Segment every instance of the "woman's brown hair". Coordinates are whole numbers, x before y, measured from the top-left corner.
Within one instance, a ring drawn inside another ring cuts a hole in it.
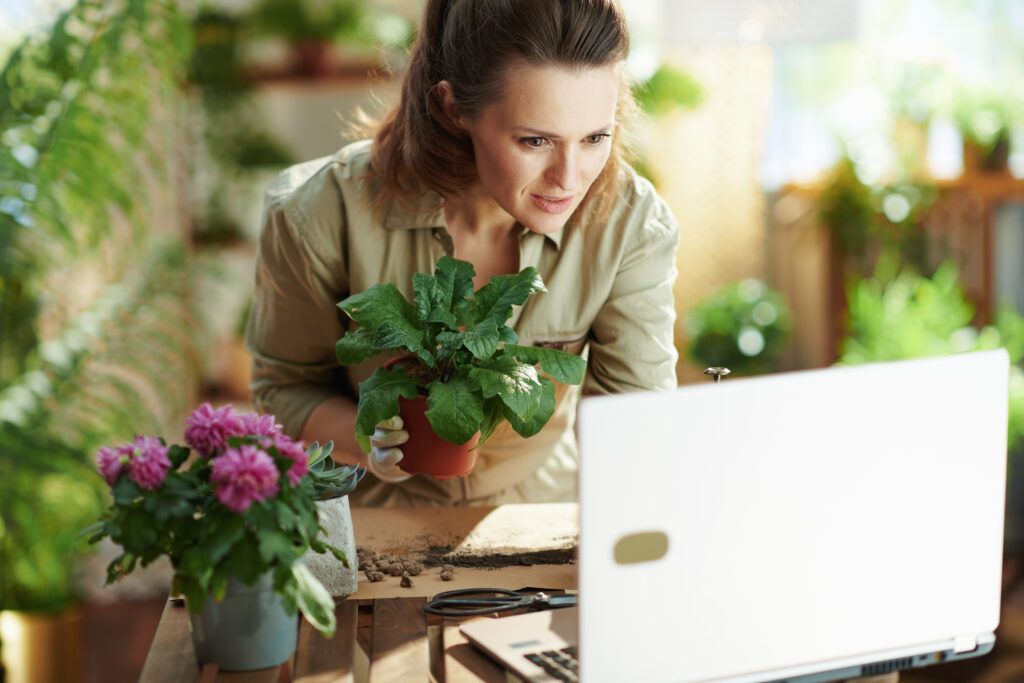
[[[412,49],[398,104],[387,114],[374,136],[371,157],[374,172],[383,183],[378,200],[381,206],[409,195],[417,181],[443,196],[454,195],[477,179],[472,143],[467,133],[447,120],[435,88],[442,79],[448,81],[461,111],[471,120],[501,97],[505,72],[516,64],[561,66],[574,69],[621,65],[629,50],[626,22],[615,0],[428,0],[418,37]],[[590,207],[603,216],[610,207],[626,146],[623,123],[636,106],[623,76],[617,115],[618,121],[608,162],[590,189],[579,211]]]

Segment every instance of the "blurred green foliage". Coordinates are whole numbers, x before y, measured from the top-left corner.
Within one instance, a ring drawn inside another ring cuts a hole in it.
[[[1020,368],[1024,355],[1024,319],[1011,308],[1005,307],[999,311],[995,324],[978,328],[971,325],[975,311],[959,287],[956,268],[950,263],[942,264],[931,278],[923,277],[910,268],[900,268],[897,259],[890,257],[879,262],[875,276],[861,280],[851,287],[849,295],[849,336],[844,341],[839,364],[856,364],[937,356],[975,350],[1005,347],[1011,356],[1010,407],[1008,442],[1011,451],[1020,451],[1024,446],[1024,371]]]
[[[750,375],[767,372],[773,369],[778,357],[788,340],[791,314],[783,297],[759,280],[747,279],[725,286],[697,304],[687,317],[686,328],[689,339],[686,354],[691,361],[703,367],[727,367],[735,374]]]
[[[158,194],[174,194],[180,118],[191,31],[175,0],[81,0],[59,17],[50,32],[29,37],[13,51],[0,72],[0,609],[53,610],[75,598],[75,558],[84,549],[76,534],[100,512],[107,495],[91,461],[96,445],[128,438],[137,431],[163,431],[193,400],[200,341],[190,323],[188,261],[181,225],[172,214],[153,217]]]
[[[700,83],[691,75],[667,63],[662,63],[654,73],[647,80],[636,83],[633,87],[633,95],[642,110],[651,115],[660,115],[674,110],[696,108],[704,99],[704,90]]]
[[[875,262],[883,253],[898,252],[907,263],[923,272],[929,272],[927,236],[921,225],[921,217],[938,197],[938,189],[932,183],[903,181],[874,187],[866,184],[859,178],[855,164],[848,156],[844,156],[837,163],[827,180],[819,201],[819,216],[822,223],[832,234],[850,275],[867,275]]]
[[[364,39],[359,30],[365,23],[368,14],[361,0],[256,0],[249,15],[249,21],[256,32],[281,37],[293,43],[308,41],[331,42],[335,40],[354,41]]]

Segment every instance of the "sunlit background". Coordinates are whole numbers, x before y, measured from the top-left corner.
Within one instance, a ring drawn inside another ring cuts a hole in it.
[[[247,402],[249,359],[240,341],[251,292],[263,187],[290,163],[330,155],[349,139],[358,108],[373,117],[394,101],[423,0],[234,0],[176,3],[171,0],[0,0],[0,255],[0,636],[8,680],[135,680],[141,668],[168,585],[168,568],[160,565],[112,587],[101,587],[110,547],[87,553],[76,533],[98,515],[107,494],[91,465],[96,446],[145,432],[175,437],[183,415],[199,400]],[[680,383],[703,382],[707,365],[728,366],[733,377],[1006,346],[1013,358],[1007,536],[1008,563],[1024,550],[1024,495],[1018,461],[1024,446],[1024,318],[1024,3],[1010,0],[623,0],[634,37],[629,66],[644,116],[637,126],[636,166],[668,201],[682,228],[676,289]],[[1024,637],[1014,641],[1007,612],[997,654],[970,670],[937,668],[904,680],[980,680],[981,667],[1024,657]]]

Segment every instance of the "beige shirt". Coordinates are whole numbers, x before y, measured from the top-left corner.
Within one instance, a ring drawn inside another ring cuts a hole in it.
[[[392,204],[382,218],[371,209],[373,185],[364,179],[369,166],[369,140],[348,145],[334,155],[289,167],[267,189],[255,284],[255,299],[246,335],[247,346],[254,357],[253,394],[257,408],[275,415],[290,435],[298,436],[315,405],[339,393],[356,399],[358,384],[386,359],[379,356],[357,366],[338,367],[333,349],[349,323],[336,304],[345,297],[382,282],[392,282],[412,301],[412,274],[431,271],[440,257],[453,251],[438,194],[427,191],[416,199],[410,210]],[[519,267],[536,266],[547,288],[516,309],[509,323],[524,345],[539,344],[589,356],[583,394],[601,394],[675,387],[677,353],[673,343],[675,258],[679,230],[669,210],[648,181],[624,167],[620,192],[607,223],[571,219],[560,232],[544,235],[521,229]],[[420,475],[395,486],[367,476],[353,496],[357,504],[445,504],[466,499],[478,504],[574,499],[577,449],[573,426],[581,388],[556,384],[557,407],[547,426],[530,439],[522,439],[504,422],[480,451],[474,471],[466,479],[438,480]]]

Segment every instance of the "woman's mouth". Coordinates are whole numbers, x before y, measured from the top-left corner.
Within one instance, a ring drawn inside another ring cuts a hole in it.
[[[531,194],[532,201],[542,210],[548,213],[555,214],[562,213],[570,207],[573,199],[573,195],[566,197],[553,197],[534,194]]]

